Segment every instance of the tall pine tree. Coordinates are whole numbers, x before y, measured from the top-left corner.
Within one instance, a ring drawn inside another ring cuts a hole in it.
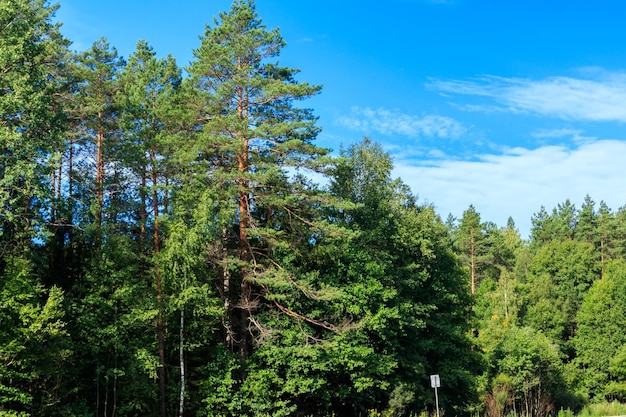
[[[253,1],[235,0],[229,12],[220,14],[213,27],[208,26],[195,55],[195,60],[188,69],[194,94],[190,102],[196,133],[193,137],[193,167],[204,173],[210,186],[219,188],[224,210],[220,211],[224,252],[219,264],[221,268],[219,290],[225,307],[224,340],[231,350],[246,359],[264,326],[254,319],[255,310],[270,308],[302,320],[309,320],[275,295],[285,284],[298,285],[276,255],[278,250],[284,250],[295,242],[309,240],[318,229],[307,213],[319,198],[315,193],[310,193],[291,179],[287,168],[318,169],[321,165],[320,158],[328,151],[311,144],[317,133],[316,120],[310,110],[296,107],[294,103],[318,94],[320,87],[296,81],[297,70],[280,66],[271,60],[276,58],[285,44],[278,30],[267,30],[257,15]],[[296,227],[293,223],[310,224],[308,228]]]

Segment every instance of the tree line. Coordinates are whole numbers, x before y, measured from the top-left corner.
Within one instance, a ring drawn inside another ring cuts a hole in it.
[[[441,375],[440,402],[448,415],[482,414],[495,417],[513,413],[544,417],[566,407],[576,411],[588,401],[621,400],[626,395],[625,209],[614,211],[588,197],[579,210],[569,200],[549,213],[543,208],[534,216],[531,239],[522,240],[512,220],[503,228],[484,221],[471,205],[460,218],[440,219],[432,205],[421,203],[404,182],[392,177],[393,159],[368,137],[335,153],[314,144],[319,129],[313,110],[299,105],[322,89],[298,79],[298,70],[277,63],[284,42],[278,29],[267,29],[251,0],[236,0],[207,27],[185,72],[171,56],[161,59],[145,40],[125,59],[103,38],[85,51],[73,52],[52,18],[57,7],[44,0],[13,0],[0,5],[0,416],[120,416],[367,415],[377,410],[394,416],[435,410],[429,375]]]

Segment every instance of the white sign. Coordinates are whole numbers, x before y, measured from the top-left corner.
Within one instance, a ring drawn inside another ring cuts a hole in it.
[[[438,388],[441,386],[440,383],[440,378],[438,374],[436,374],[430,376],[431,386],[431,388]]]

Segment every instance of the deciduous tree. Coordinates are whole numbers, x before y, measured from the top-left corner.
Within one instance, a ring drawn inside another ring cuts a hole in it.
[[[606,391],[611,380],[619,382],[619,370],[613,377],[609,372],[612,364],[615,370],[621,369],[617,362],[611,362],[617,355],[626,342],[626,291],[626,264],[620,259],[607,264],[605,275],[602,279],[596,281],[585,296],[584,301],[577,315],[578,330],[574,338],[574,344],[577,356],[575,362],[582,371],[582,377],[579,381],[581,389],[592,398],[599,398],[610,397],[618,393]]]

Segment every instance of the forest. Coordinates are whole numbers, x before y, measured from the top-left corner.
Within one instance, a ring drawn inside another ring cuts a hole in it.
[[[422,203],[401,179],[392,177],[393,159],[375,140],[365,138],[335,152],[314,144],[320,125],[305,100],[323,92],[320,87],[299,80],[306,75],[277,63],[285,43],[278,29],[265,27],[252,0],[238,0],[206,26],[191,64],[183,70],[171,56],[160,59],[147,41],[138,41],[134,52],[125,59],[103,38],[84,51],[73,51],[53,17],[58,7],[43,0],[0,0],[0,416],[425,416],[437,414],[430,375],[441,375],[438,400],[442,416],[573,416],[591,404],[626,402],[626,207],[615,210],[589,196],[578,206],[568,200],[553,208],[537,207],[529,239],[522,239],[512,218],[504,227],[485,220],[472,205],[458,218],[441,218],[432,204]]]

